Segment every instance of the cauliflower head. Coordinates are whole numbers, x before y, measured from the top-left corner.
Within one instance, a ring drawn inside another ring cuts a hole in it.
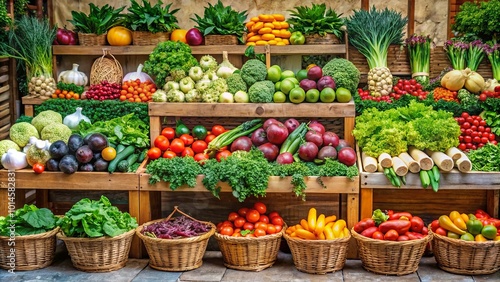
[[[40,136],[38,131],[35,126],[27,122],[19,122],[11,126],[10,131],[10,139],[14,142],[20,147],[23,147],[27,145],[31,136],[38,138],[40,137]]]
[[[239,73],[232,73],[226,80],[226,81],[228,88],[228,92],[234,94],[239,91],[242,91],[247,92],[248,89],[246,84]]]
[[[185,95],[182,91],[173,89],[171,90],[169,90],[166,94],[166,98],[167,102],[184,102],[185,100]]]
[[[41,139],[46,140],[47,140],[52,143],[56,141],[61,140],[67,143],[72,133],[72,130],[67,126],[63,124],[57,123],[53,123],[44,127],[41,133]]]
[[[273,82],[271,81],[265,80],[263,81],[259,81],[250,86],[248,90],[249,101],[252,103],[269,103],[273,101],[273,96],[275,92],[275,86]]]
[[[15,149],[16,151],[20,151],[21,149],[14,141],[10,140],[1,140],[0,143],[0,157],[10,149]]]
[[[351,93],[355,93],[357,89],[360,79],[360,72],[353,63],[346,59],[342,58],[335,58],[331,60],[322,68],[324,76],[331,76],[335,82],[337,88],[342,87],[348,89]]]
[[[54,111],[50,110],[46,110],[41,112],[33,118],[31,124],[37,129],[39,133],[41,133],[44,127],[50,124],[54,123],[58,123],[62,124],[63,120],[62,115]]]
[[[259,81],[264,81],[267,75],[267,68],[265,64],[261,61],[257,59],[250,59],[244,63],[240,71],[241,76],[247,85],[249,87],[255,83]]]

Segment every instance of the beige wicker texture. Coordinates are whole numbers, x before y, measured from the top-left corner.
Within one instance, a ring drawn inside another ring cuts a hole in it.
[[[10,262],[10,258],[6,258],[10,253],[10,248],[15,248],[15,270],[25,271],[39,269],[49,266],[52,262],[54,257],[56,246],[56,235],[59,231],[59,227],[57,227],[51,231],[39,234],[22,236],[15,236],[15,247],[9,245],[9,241],[10,237],[4,236],[0,236],[0,267],[4,269],[11,269]]]
[[[312,45],[323,45],[334,44],[338,44],[340,43],[340,39],[335,35],[330,33],[328,33],[324,35],[326,36],[322,36],[318,34],[309,35],[305,35],[305,44]]]
[[[156,45],[161,42],[166,41],[170,39],[170,32],[160,32],[154,33],[146,31],[132,31],[132,44],[134,45],[141,46]]]
[[[324,274],[337,271],[342,270],[345,264],[349,242],[351,236],[339,239],[331,240],[303,240],[305,239],[291,237],[286,233],[283,235],[287,242],[291,252],[295,267],[300,271],[313,274]]]
[[[234,237],[226,235],[222,235],[216,232],[215,235],[219,248],[222,254],[225,266],[232,269],[250,271],[260,271],[272,266],[276,261],[282,237],[286,226],[284,226],[281,232],[260,237]]]
[[[206,35],[205,38],[205,45],[238,45],[238,37],[235,35]]]
[[[132,239],[136,229],[133,229],[116,237],[83,238],[67,237],[61,232],[57,234],[57,238],[64,241],[74,267],[85,272],[107,272],[117,270],[122,268],[127,264]]]
[[[99,35],[94,34],[80,33],[79,31],[78,35],[78,39],[79,45],[86,46],[99,46],[106,45],[107,43],[107,33]]]
[[[352,228],[351,233],[356,240],[358,247],[358,253],[362,263],[362,265],[365,270],[379,274],[392,275],[405,275],[417,271],[421,258],[425,250],[427,243],[433,238],[430,234],[421,239],[405,241],[395,241],[377,240],[363,236],[357,233]]]
[[[434,233],[429,229],[429,233],[433,234],[433,239],[431,243],[434,255],[439,267],[445,271],[457,274],[474,275],[492,274],[500,270],[500,241],[488,241],[482,242],[466,241],[458,239],[454,239]]]
[[[206,222],[195,219],[181,211],[176,206],[171,214],[165,219],[161,219],[148,222],[136,228],[136,234],[144,243],[150,259],[149,265],[155,269],[166,271],[185,271],[199,268],[202,264],[202,259],[206,250],[209,238],[215,233],[216,228],[214,224],[210,222]],[[199,236],[180,239],[166,239],[154,238],[141,234],[144,227],[157,222],[173,220],[172,216],[176,211],[191,219],[212,226],[210,231]]]
[[[92,65],[90,73],[90,85],[98,84],[103,81],[107,81],[111,83],[116,83],[121,84],[123,76],[123,70],[121,65],[117,59],[110,53],[109,54],[109,49],[103,49],[103,56],[96,59]]]

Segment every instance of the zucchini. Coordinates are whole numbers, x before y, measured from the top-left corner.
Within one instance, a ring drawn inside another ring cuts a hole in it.
[[[145,149],[140,153],[137,161],[141,163],[143,162],[147,155],[148,148],[147,150],[147,148]]]
[[[139,157],[139,153],[134,153],[130,155],[129,155],[126,160],[127,160],[127,161],[129,165],[130,166],[135,163],[136,163]]]
[[[117,154],[118,154],[123,151],[126,147],[126,146],[122,144],[118,144],[116,147],[116,150]]]
[[[109,173],[113,173],[116,169],[119,162],[123,160],[126,160],[129,156],[135,152],[135,147],[132,145],[130,145],[126,147],[126,148],[116,155],[115,159],[114,159],[109,163],[108,167],[108,171]]]
[[[126,160],[121,160],[117,165],[117,171],[122,172],[127,172],[129,167],[129,162]]]

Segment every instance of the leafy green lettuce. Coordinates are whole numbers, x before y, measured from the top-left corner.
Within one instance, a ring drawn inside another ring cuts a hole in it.
[[[56,218],[52,212],[46,208],[39,208],[34,205],[24,205],[24,207],[16,210],[11,216],[4,217],[0,217],[0,236],[10,236],[12,230],[16,236],[30,235],[43,233],[51,230],[56,227]],[[12,229],[9,227],[15,227]]]

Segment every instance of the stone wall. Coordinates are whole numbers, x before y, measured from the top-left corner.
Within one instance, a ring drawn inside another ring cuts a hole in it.
[[[223,0],[224,5],[230,5],[235,9],[239,11],[247,10],[250,17],[263,13],[282,13],[288,16],[289,14],[288,10],[292,9],[296,6],[303,5],[309,6],[312,3],[327,3],[327,5],[343,16],[349,16],[356,9],[360,9],[361,5],[361,0],[342,0],[336,1],[314,0],[305,2],[297,0],[288,1],[274,0]],[[415,0],[415,32],[419,34],[429,34],[436,44],[442,45],[446,39],[447,26],[448,4],[448,0]],[[71,10],[88,12],[89,8],[88,4],[92,2],[97,5],[101,6],[107,3],[115,7],[128,6],[131,1],[128,0],[53,0],[54,22],[61,26],[67,26],[71,29],[71,25],[67,20],[71,19]],[[180,27],[186,29],[193,27],[195,23],[190,19],[196,14],[202,16],[207,3],[215,4],[217,0],[183,0],[169,1],[163,0],[164,3],[173,3],[172,8],[180,8],[180,11],[176,14]],[[391,1],[383,0],[371,0],[370,4],[380,9],[388,7],[396,10],[406,16],[408,12],[408,1],[402,0],[395,0]],[[155,0],[148,0],[152,3],[156,3]],[[140,4],[143,0],[137,0]]]

